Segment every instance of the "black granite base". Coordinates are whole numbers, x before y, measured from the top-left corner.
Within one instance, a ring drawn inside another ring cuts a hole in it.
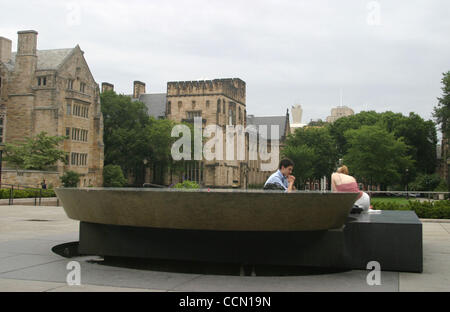
[[[342,229],[312,232],[257,232],[178,230],[108,225],[80,222],[80,238],[79,253],[106,256],[164,259],[228,263],[289,265],[332,268],[355,269],[365,269],[369,261],[379,261],[382,270],[389,271],[422,272],[422,224],[413,211],[384,211],[377,214],[350,215],[349,220]]]

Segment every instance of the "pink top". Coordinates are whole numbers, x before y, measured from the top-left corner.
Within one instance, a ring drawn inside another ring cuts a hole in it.
[[[341,185],[336,185],[336,191],[339,192],[359,192],[359,190],[358,186],[356,182],[349,182],[351,183],[339,184]]]
[[[339,173],[333,173],[332,178],[332,185],[333,191],[338,192],[346,192],[359,193],[358,198],[359,199],[362,195],[363,194],[359,189],[358,185],[355,179],[351,176]]]

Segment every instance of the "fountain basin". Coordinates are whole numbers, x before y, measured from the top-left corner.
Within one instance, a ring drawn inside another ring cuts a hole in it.
[[[148,189],[128,188],[59,188],[54,191],[62,202],[65,212],[69,218],[85,222],[101,224],[171,229],[234,231],[315,231],[341,228],[345,223],[355,201],[358,193],[304,192],[298,192],[286,193],[277,191],[207,190]]]

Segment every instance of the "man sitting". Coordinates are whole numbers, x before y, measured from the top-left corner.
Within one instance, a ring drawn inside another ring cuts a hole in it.
[[[286,158],[281,160],[279,165],[279,169],[269,177],[264,186],[264,190],[283,190],[287,192],[291,192],[294,186],[295,178],[292,174],[294,163],[289,159]]]

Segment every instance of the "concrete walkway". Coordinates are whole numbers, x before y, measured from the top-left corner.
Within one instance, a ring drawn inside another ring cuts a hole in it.
[[[230,267],[212,268],[209,264],[203,272],[183,273],[176,272],[189,272],[189,268],[178,268],[186,264],[178,264],[176,270],[164,270],[164,265],[154,265],[152,269],[126,265],[107,265],[98,257],[90,257],[64,258],[52,252],[52,247],[61,244],[78,240],[78,222],[68,219],[61,207],[38,206],[18,206],[0,206],[0,291],[55,291],[59,292],[96,291],[219,291],[450,291],[450,223],[436,221],[432,222],[423,221],[424,269],[423,274],[390,272],[381,272],[381,286],[370,286],[366,284],[367,271],[345,271],[316,274],[292,273],[281,276],[270,276],[266,268],[256,267],[256,276],[239,276],[239,268]],[[75,260],[81,265],[81,286],[68,286],[66,279],[68,273],[67,264]],[[217,274],[229,270],[235,270],[236,274]]]

